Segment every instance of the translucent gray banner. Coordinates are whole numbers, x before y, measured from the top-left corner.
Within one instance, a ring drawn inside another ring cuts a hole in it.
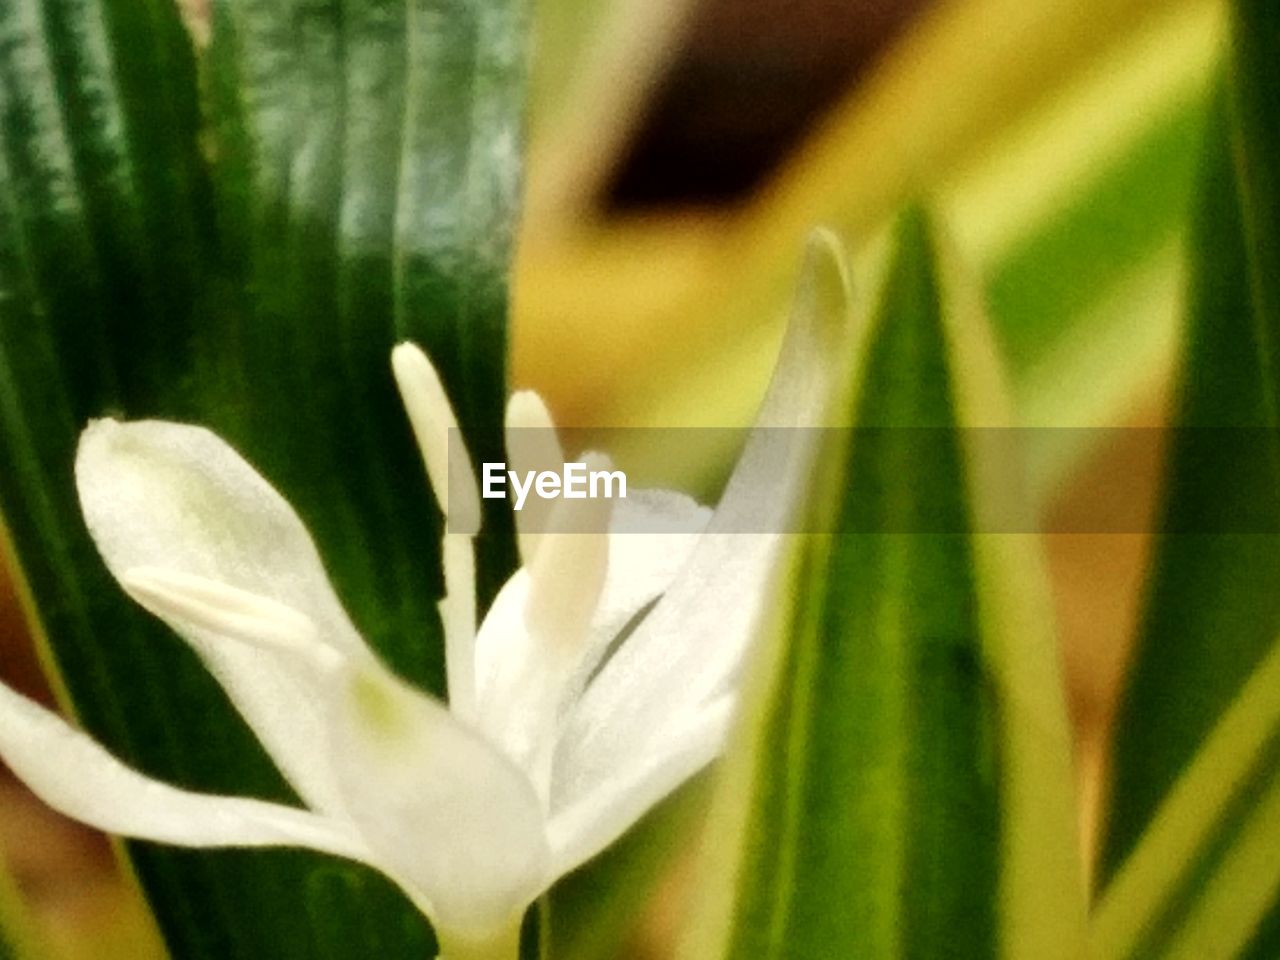
[[[634,534],[670,533],[707,527],[723,533],[961,534],[966,533],[1141,533],[1155,529],[1183,535],[1280,535],[1280,434],[1269,429],[1220,427],[1172,430],[1158,429],[994,428],[891,427],[714,429],[508,430],[506,461],[472,464],[472,474],[488,508],[498,499],[515,512],[524,531],[610,532]],[[1076,481],[1071,510],[1042,509],[1045,498],[1031,496],[1032,470],[1065,450],[1094,451],[1093,466]],[[1204,489],[1180,487],[1176,499],[1151,510],[1152,491],[1133,496],[1128,485],[1152,486],[1155,477],[1124,472],[1125,463],[1172,464],[1204,478]],[[710,509],[698,512],[686,498],[658,490],[645,478],[656,473],[696,478],[715,493],[700,498]],[[731,477],[708,480],[700,465],[737,456]],[[1101,480],[1089,477],[1109,460],[1119,465]],[[451,457],[460,456],[460,436],[451,435]],[[960,478],[959,483],[939,485],[938,476]],[[452,485],[468,474],[451,468]]]

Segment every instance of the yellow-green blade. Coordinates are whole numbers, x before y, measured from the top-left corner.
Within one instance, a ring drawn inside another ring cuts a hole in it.
[[[1071,753],[1052,631],[1046,615],[1034,546],[1025,532],[997,533],[993,506],[1008,510],[1010,460],[980,455],[982,430],[1009,425],[991,388],[995,362],[980,311],[941,253],[929,217],[912,211],[902,219],[879,310],[855,351],[849,405],[853,429],[834,433],[811,494],[815,533],[795,540],[789,581],[757,655],[756,685],[747,696],[744,729],[728,760],[712,830],[708,903],[693,923],[685,956],[739,958],[1075,957],[1083,947],[1084,915],[1075,833]]]

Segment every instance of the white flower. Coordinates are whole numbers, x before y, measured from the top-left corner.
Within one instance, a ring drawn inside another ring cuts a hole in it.
[[[357,634],[329,583],[311,538],[288,503],[230,447],[206,429],[171,423],[102,420],[84,430],[75,472],[84,516],[108,568],[132,597],[171,626],[202,658],[307,808],[179,790],[131,769],[47,710],[0,685],[0,756],[49,805],[96,828],[136,838],[188,847],[297,845],[363,862],[391,877],[433,922],[447,960],[514,958],[523,911],[555,880],[595,855],[720,751],[733,709],[738,669],[764,596],[780,537],[724,531],[780,528],[808,463],[801,443],[779,472],[777,433],[755,431],[715,515],[680,494],[634,490],[626,500],[533,502],[519,515],[522,568],[506,583],[477,631],[472,537],[449,531],[442,537],[446,595],[439,605],[445,630],[449,707],[392,675]],[[447,440],[455,418],[435,371],[418,348],[401,344],[392,365],[439,504],[456,530],[478,526],[479,503],[471,464]],[[816,425],[842,324],[802,308],[790,331],[759,422],[774,427]],[[535,394],[521,392],[508,405],[508,462],[514,470],[558,468],[564,459],[545,408]],[[585,521],[579,511],[595,511],[598,534],[570,533]],[[765,476],[778,485],[764,491],[751,482]]]

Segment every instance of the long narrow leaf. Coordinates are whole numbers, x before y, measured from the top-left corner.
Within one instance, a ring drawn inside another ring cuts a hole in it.
[[[1182,940],[1201,938],[1206,924],[1214,926],[1220,943],[1244,943],[1275,891],[1264,873],[1251,878],[1230,862],[1275,860],[1274,835],[1246,821],[1266,822],[1273,803],[1274,783],[1280,765],[1276,747],[1280,739],[1280,644],[1273,647],[1172,789],[1134,851],[1107,890],[1091,923],[1092,954],[1100,959],[1141,956],[1165,944],[1184,923],[1190,931]],[[1242,915],[1252,922],[1211,924],[1202,917],[1238,910],[1243,893],[1256,905]],[[1236,894],[1223,903],[1223,888]]]
[[[1280,445],[1277,440],[1275,344],[1280,327],[1275,230],[1279,208],[1275,185],[1277,81],[1273,65],[1279,38],[1273,7],[1242,2],[1235,7],[1234,60],[1228,91],[1220,97],[1209,136],[1191,257],[1192,274],[1181,385],[1159,538],[1136,656],[1117,723],[1112,802],[1102,867],[1107,880],[1145,847],[1144,830],[1159,830],[1158,811],[1189,764],[1267,653],[1280,626],[1280,604],[1274,586],[1280,571]],[[1237,806],[1213,829],[1212,840],[1196,861],[1201,881],[1228,864],[1226,849],[1262,797],[1256,778],[1240,776],[1226,784]],[[1164,926],[1180,923],[1179,915],[1198,908],[1189,891]],[[1272,922],[1258,955],[1273,955],[1278,942]],[[1177,862],[1162,867],[1170,879],[1177,874]]]
[[[1146,616],[1130,681],[1117,723],[1115,780],[1104,872],[1115,870],[1220,707],[1231,697],[1251,666],[1251,650],[1269,642],[1280,607],[1271,601],[1270,578],[1280,567],[1280,546],[1271,537],[1247,535],[1217,537],[1170,531],[1161,537],[1154,563]],[[1209,137],[1192,249],[1194,262],[1179,405],[1169,463],[1163,525],[1188,529],[1221,527],[1236,514],[1266,511],[1274,498],[1265,494],[1273,480],[1268,461],[1251,444],[1271,421],[1260,339],[1251,304],[1240,201],[1231,162],[1228,126],[1221,105]],[[1244,448],[1223,442],[1210,459],[1202,443],[1229,439],[1232,430],[1252,430]]]
[[[1018,494],[1007,459],[982,454],[979,429],[1007,425],[993,396],[994,356],[978,310],[939,255],[931,224],[921,213],[904,218],[878,315],[856,355],[848,446],[828,451],[841,468],[828,466],[814,492],[815,512],[833,511],[834,532],[798,544],[788,597],[761,651],[760,680],[723,788],[719,832],[712,839],[728,878],[690,939],[690,957],[1076,957],[1083,947],[1084,915],[1075,835],[1071,757],[1061,685],[1033,544],[1026,533],[995,533],[996,515]]]

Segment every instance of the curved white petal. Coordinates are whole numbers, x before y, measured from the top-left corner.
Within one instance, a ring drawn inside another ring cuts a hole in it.
[[[614,501],[609,527],[608,549],[604,583],[583,644],[583,651],[566,692],[570,699],[577,694],[626,627],[669,587],[690,556],[712,512],[685,495],[673,491],[638,489],[628,492],[627,498]],[[528,570],[514,576],[491,606],[476,642],[477,687],[484,690],[501,661],[502,651],[512,645],[504,640],[528,631],[523,615],[528,589]]]
[[[150,778],[126,766],[90,738],[44,708],[0,684],[0,756],[16,775],[52,808],[91,827],[137,839],[191,847],[239,847],[292,846],[303,847],[369,863],[369,851],[349,827],[310,812],[252,799],[209,795],[182,790]]]
[[[781,540],[813,462],[818,431],[803,428],[828,426],[850,331],[848,283],[837,243],[821,234],[810,247],[807,275],[755,426],[711,521],[684,570],[629,639],[589,685],[563,731],[556,761],[577,776],[608,778],[636,744],[616,743],[612,731],[623,726],[637,736],[711,699],[732,684],[754,634],[778,564]]]
[[[518,391],[510,397],[506,411],[506,454],[509,468],[523,477],[530,472],[551,471],[561,473],[565,464],[565,455],[556,433],[554,421],[540,396],[534,391]],[[541,534],[549,521],[553,501],[532,496],[521,511],[515,513],[522,565],[528,566],[533,560]]]
[[[706,528],[713,514],[711,508],[701,505],[687,495],[676,491],[663,489],[637,488],[629,491],[627,497],[616,501],[610,527],[611,534],[645,537],[677,536],[686,540],[689,546],[682,551],[685,558],[700,533]]]
[[[533,778],[534,769],[547,766],[540,761],[547,756],[548,715],[554,715],[557,693],[554,668],[549,657],[529,630],[526,615],[531,581],[527,570],[522,568],[511,577],[498,593],[480,629],[476,643],[478,690],[477,724],[488,739],[502,749],[506,756],[529,775],[542,798],[547,790],[546,777]]]
[[[606,657],[615,651],[624,633],[638,625],[638,618],[669,588],[691,557],[703,530],[710,520],[713,512],[682,493],[663,490],[637,489],[616,502],[610,526],[608,561],[605,581],[583,648],[583,654],[565,692],[568,700],[576,699]]]
[[[320,675],[342,659],[341,653],[319,641],[315,625],[304,615],[275,601],[190,574],[158,568],[132,568],[121,575],[121,583],[135,600],[171,625],[195,649],[247,719],[283,773],[311,808],[327,814],[342,815],[344,808],[331,763]]]
[[[410,882],[430,904],[433,920],[452,931],[468,931],[482,938],[504,928],[546,887],[549,856],[541,806],[528,779],[481,736],[465,726],[442,705],[415,690],[378,665],[367,663],[334,672],[331,722],[336,767],[348,810],[364,840],[386,869]]]
[[[552,853],[552,874],[559,878],[607,848],[652,807],[719,755],[733,715],[734,697],[725,696],[698,710],[688,722],[670,724],[654,738],[644,755],[629,758],[616,774],[602,782],[587,784],[556,778],[553,811],[548,830]]]
[[[255,595],[296,612],[314,626],[316,641],[348,655],[370,655],[334,594],[310,536],[288,503],[226,443],[204,428],[159,421],[124,423],[103,419],[90,425],[81,437],[76,464],[76,480],[86,523],[109,569],[122,584],[129,570],[160,570]],[[335,811],[338,797],[324,757],[322,721],[315,702],[274,652],[246,646],[207,624],[196,624],[161,605],[151,607],[193,646],[294,788],[315,809]]]
[[[556,751],[556,776],[589,782],[610,780],[641,745],[641,738],[664,724],[669,716],[679,716],[731,689],[766,606],[783,536],[776,534],[727,534],[707,532],[674,583],[588,685],[563,721]]]
[[[88,528],[109,568],[117,577],[128,568],[143,566],[170,568],[254,592],[302,612],[318,626],[322,640],[348,653],[365,647],[333,591],[311,537],[292,508],[267,481],[224,441],[204,428],[162,421],[120,422],[108,419],[93,422],[81,435],[75,468],[78,493]]]

